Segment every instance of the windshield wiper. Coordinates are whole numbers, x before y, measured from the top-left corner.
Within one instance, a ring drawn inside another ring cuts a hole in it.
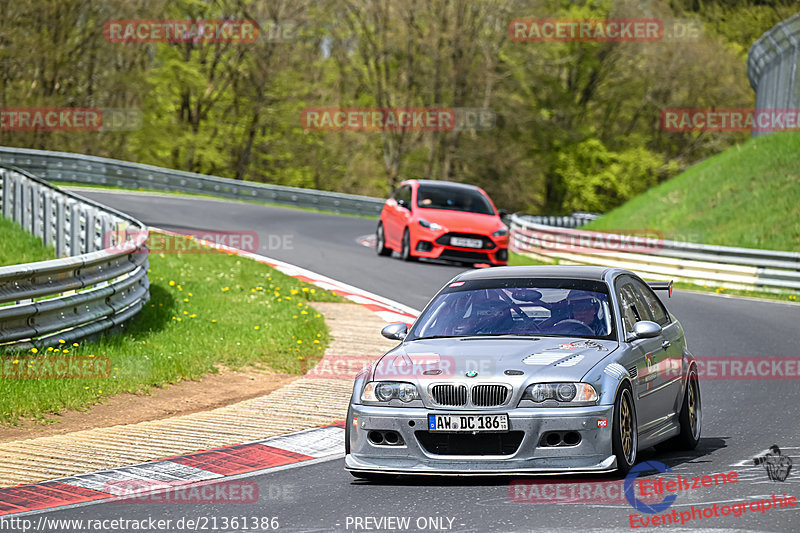
[[[486,334],[482,334],[466,335],[462,336],[462,340],[470,340],[490,337],[494,338],[499,337],[509,337],[516,338],[518,337],[535,340],[538,340],[538,335],[530,334],[501,333],[488,333]]]

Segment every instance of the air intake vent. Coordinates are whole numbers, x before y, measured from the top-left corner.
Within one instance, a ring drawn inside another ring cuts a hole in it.
[[[635,365],[628,368],[628,370],[629,376],[632,378],[636,378],[638,374],[638,371],[636,366]]]
[[[462,406],[466,404],[467,398],[467,389],[465,385],[448,385],[434,385],[431,389],[431,396],[436,403],[443,406]]]
[[[508,395],[508,388],[503,385],[476,385],[472,388],[472,392],[471,396],[473,405],[481,407],[485,407],[498,406],[504,404]]]

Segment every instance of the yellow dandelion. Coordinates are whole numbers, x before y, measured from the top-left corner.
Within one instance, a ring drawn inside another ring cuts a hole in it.
[[[304,292],[309,292],[309,288],[305,287],[301,290]]]
[[[73,343],[73,347],[77,347],[80,345],[77,343]]]
[[[212,319],[211,321],[212,323],[216,323],[217,321],[216,319]]]
[[[297,344],[302,344],[303,342],[302,340],[298,339],[297,342]]]
[[[293,315],[293,319],[297,319],[298,317],[298,315]]]
[[[189,299],[188,298],[184,298],[183,301],[185,302],[189,302]]]
[[[198,315],[194,314],[189,315],[190,318],[194,318]]]
[[[65,344],[66,341],[62,339],[61,338],[58,342],[61,344]]]
[[[317,337],[321,337],[322,336],[321,333],[317,333]]]
[[[38,349],[37,348],[33,348],[32,347],[31,352],[35,354],[38,353]]]
[[[175,286],[175,282],[174,280],[170,280],[169,282],[169,286]]]
[[[52,352],[54,349],[53,347],[48,347],[48,351]]]
[[[92,358],[96,357],[95,356],[94,354],[91,354],[87,357]]]
[[[254,326],[255,331],[256,330],[259,330],[260,328],[260,326]]]
[[[305,310],[301,310],[301,312],[300,313],[304,315],[306,315],[309,313]]]
[[[87,386],[85,386],[84,389],[87,390],[90,388]]]
[[[313,342],[315,344],[319,344],[320,341],[315,339]]]
[[[182,320],[182,318],[178,317],[176,320],[179,322],[183,321]]]
[[[192,297],[193,295],[192,291],[191,293],[190,291],[188,294],[189,297]]]
[[[298,294],[299,291],[295,289],[291,289],[290,292],[290,294],[294,295]]]
[[[188,315],[188,311],[184,311],[183,313],[184,315]]]

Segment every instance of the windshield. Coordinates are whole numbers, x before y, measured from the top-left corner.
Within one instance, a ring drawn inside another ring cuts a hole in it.
[[[417,321],[409,336],[408,340],[435,337],[518,335],[541,336],[561,336],[614,339],[614,330],[606,285],[601,282],[586,280],[481,280],[470,282],[456,282],[438,295]]]
[[[477,190],[425,185],[421,185],[418,190],[417,195],[417,206],[421,208],[450,210],[493,215],[494,211],[490,203],[486,197]]]

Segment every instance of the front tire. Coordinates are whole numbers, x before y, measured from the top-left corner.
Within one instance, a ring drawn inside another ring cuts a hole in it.
[[[617,460],[617,473],[622,476],[626,475],[637,461],[638,429],[634,404],[630,387],[626,383],[618,391],[614,406],[614,416],[612,432],[612,450]]]
[[[375,247],[377,255],[382,256],[389,256],[392,254],[392,250],[386,246],[385,241],[385,234],[384,229],[382,223],[379,223],[376,232],[376,243]]]
[[[402,261],[412,261],[415,259],[411,254],[410,237],[410,233],[407,227],[404,231],[402,242],[401,253],[400,253]]]

